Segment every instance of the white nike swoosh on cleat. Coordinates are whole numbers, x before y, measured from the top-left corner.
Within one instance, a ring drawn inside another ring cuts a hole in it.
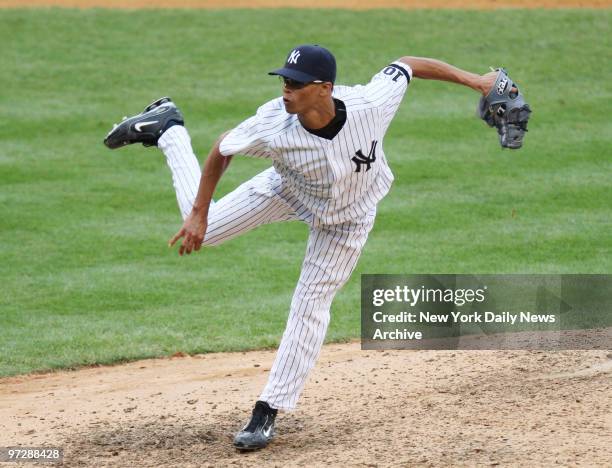
[[[272,429],[272,425],[271,425],[266,428],[263,429],[262,432],[266,438],[270,438],[271,431]],[[267,415],[264,424],[264,428],[267,423],[269,418]]]
[[[135,124],[134,127],[136,131],[141,132],[142,127],[144,126],[154,124],[159,122],[157,121],[147,121],[145,122],[140,122]]]

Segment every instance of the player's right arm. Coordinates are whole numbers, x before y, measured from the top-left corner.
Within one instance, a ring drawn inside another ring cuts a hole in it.
[[[190,215],[186,218],[181,228],[169,242],[169,246],[173,246],[180,238],[184,238],[178,252],[181,256],[185,253],[189,254],[194,250],[200,250],[207,227],[208,213],[213,195],[219,180],[231,161],[232,156],[223,156],[220,151],[220,145],[223,139],[229,132],[224,132],[217,140],[211,149],[204,165],[202,172],[198,190]]]
[[[191,213],[185,220],[182,227],[169,242],[170,246],[174,245],[178,239],[183,238],[179,251],[179,255],[189,254],[194,250],[200,250],[207,228],[208,213],[214,191],[222,174],[227,167],[234,154],[242,154],[247,156],[268,158],[270,155],[267,143],[269,138],[277,132],[274,118],[281,108],[280,97],[265,104],[259,108],[257,114],[247,119],[230,131],[223,133],[213,146],[204,165],[198,190]]]

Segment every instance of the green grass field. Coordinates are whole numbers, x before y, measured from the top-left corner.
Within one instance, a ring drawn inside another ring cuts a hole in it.
[[[385,140],[385,150],[397,180],[390,194],[379,206],[378,219],[354,276],[334,301],[328,341],[343,340],[359,336],[359,273],[611,273],[612,126],[609,114],[612,96],[610,11],[522,11],[502,12],[378,11],[371,12],[274,10],[250,11],[85,11],[50,10],[0,10],[0,183],[0,273],[0,375],[164,355],[180,350],[191,353],[270,347],[279,343],[305,247],[307,227],[297,222],[267,226],[224,245],[182,259],[165,244],[181,225],[169,173],[158,150],[132,146],[112,153],[101,142],[113,122],[134,113],[159,96],[170,94],[183,110],[198,155],[202,158],[217,135],[252,114],[260,104],[280,94],[279,82],[265,73],[281,64],[292,45],[309,42],[324,44],[337,54],[340,84],[362,83],[386,64],[403,55],[432,56],[482,74],[491,66],[504,65],[522,86],[534,111],[523,150],[501,152],[495,132],[475,117],[476,93],[450,84],[414,80]],[[221,196],[264,168],[267,162],[236,157],[218,189]]]

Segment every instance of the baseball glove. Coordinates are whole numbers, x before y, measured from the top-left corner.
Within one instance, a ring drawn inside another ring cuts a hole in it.
[[[518,149],[522,147],[524,135],[527,130],[527,124],[531,113],[531,109],[520,92],[518,87],[511,79],[504,68],[497,68],[498,73],[496,81],[488,95],[481,97],[478,108],[478,114],[489,126],[497,128],[502,148]]]

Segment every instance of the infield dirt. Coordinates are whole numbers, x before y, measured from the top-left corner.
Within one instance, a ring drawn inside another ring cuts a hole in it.
[[[139,361],[124,365],[0,379],[0,446],[62,446],[66,452],[64,466],[365,466],[609,466],[612,455],[612,355],[607,351],[528,352],[524,351],[361,351],[358,343],[326,346],[308,383],[298,411],[278,414],[276,438],[267,449],[253,453],[238,453],[231,445],[233,434],[247,421],[253,402],[266,381],[275,352],[224,353]]]

